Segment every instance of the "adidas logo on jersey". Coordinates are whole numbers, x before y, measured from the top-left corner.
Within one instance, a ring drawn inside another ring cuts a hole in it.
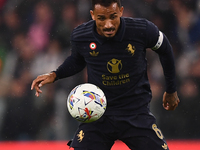
[[[90,51],[90,55],[96,57],[94,56],[98,56],[99,52],[92,51],[91,53]]]

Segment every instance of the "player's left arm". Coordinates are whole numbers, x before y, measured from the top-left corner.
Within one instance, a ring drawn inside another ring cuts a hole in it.
[[[150,23],[150,27],[149,27],[151,35],[152,40],[148,40],[152,43],[149,45],[153,45],[151,44],[154,43],[154,46],[151,46],[152,51],[153,49],[159,56],[159,57],[161,64],[162,65],[166,83],[166,91],[163,96],[163,107],[167,110],[175,110],[178,105],[178,104],[180,101],[177,94],[176,83],[175,63],[174,58],[173,51],[172,47],[164,33],[163,33],[160,31],[158,29],[155,25],[151,24]],[[154,32],[154,33],[151,32],[155,31]]]
[[[166,91],[163,96],[163,107],[167,110],[175,110],[178,105],[178,104],[180,101],[178,97],[176,89],[175,66],[173,51],[171,44],[170,45],[169,41],[165,35],[160,30],[159,35],[158,42],[161,42],[161,44],[159,48],[155,49],[155,52],[158,53],[160,61],[162,65],[164,73],[166,84]],[[161,40],[160,36],[164,36],[163,37]]]

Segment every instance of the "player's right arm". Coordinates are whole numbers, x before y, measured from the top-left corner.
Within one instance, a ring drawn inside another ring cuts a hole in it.
[[[34,80],[33,81],[31,86],[31,90],[35,89],[36,91],[35,95],[38,97],[41,92],[42,94],[42,90],[40,88],[44,85],[49,83],[53,83],[55,81],[59,79],[65,78],[73,75],[79,72],[85,68],[86,64],[85,60],[84,60],[83,56],[78,53],[75,44],[72,44],[72,52],[70,56],[54,71],[50,73],[40,75]]]
[[[85,68],[86,64],[84,57],[80,54],[81,50],[82,47],[76,47],[78,46],[80,41],[85,40],[85,35],[87,35],[89,33],[84,31],[88,31],[88,27],[90,30],[92,22],[89,22],[91,23],[81,25],[73,30],[71,37],[71,55],[54,71],[50,73],[44,74],[39,76],[32,82],[31,89],[32,91],[35,87],[36,93],[35,95],[38,97],[40,93],[42,93],[41,89],[40,88],[46,84],[48,83],[52,83],[57,80],[60,79],[66,78],[67,77],[72,76],[81,71]]]

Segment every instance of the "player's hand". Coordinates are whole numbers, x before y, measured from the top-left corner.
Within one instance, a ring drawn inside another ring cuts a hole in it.
[[[178,97],[177,92],[172,93],[170,94],[166,92],[165,92],[163,96],[163,107],[167,110],[175,110],[178,105],[178,104],[180,101]]]
[[[35,87],[36,92],[35,94],[38,98],[39,96],[39,94],[43,92],[42,91],[40,88],[44,85],[48,83],[53,83],[56,77],[56,76],[55,72],[51,72],[53,73],[44,74],[39,76],[34,80],[33,81],[31,87],[31,89],[32,91]]]

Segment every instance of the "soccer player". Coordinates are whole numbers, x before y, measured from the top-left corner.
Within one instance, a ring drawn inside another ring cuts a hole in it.
[[[122,17],[123,9],[119,0],[92,0],[91,21],[84,23],[73,30],[71,38],[72,52],[70,56],[53,72],[45,74],[39,76],[32,82],[31,89],[35,88],[37,98],[41,92],[41,87],[48,83],[52,83],[56,80],[71,76],[81,71],[87,66],[88,82],[99,86],[105,93],[108,103],[105,114],[97,121],[90,123],[81,123],[72,141],[69,145],[76,150],[110,150],[116,140],[122,140],[131,150],[167,150],[169,149],[161,130],[157,127],[155,118],[150,111],[149,106],[152,96],[150,86],[147,75],[146,48],[150,48],[159,55],[160,61],[163,67],[166,84],[166,91],[163,96],[163,107],[167,110],[174,110],[178,106],[179,100],[176,90],[175,72],[175,68],[172,48],[166,36],[151,22],[145,19],[128,18]]]

